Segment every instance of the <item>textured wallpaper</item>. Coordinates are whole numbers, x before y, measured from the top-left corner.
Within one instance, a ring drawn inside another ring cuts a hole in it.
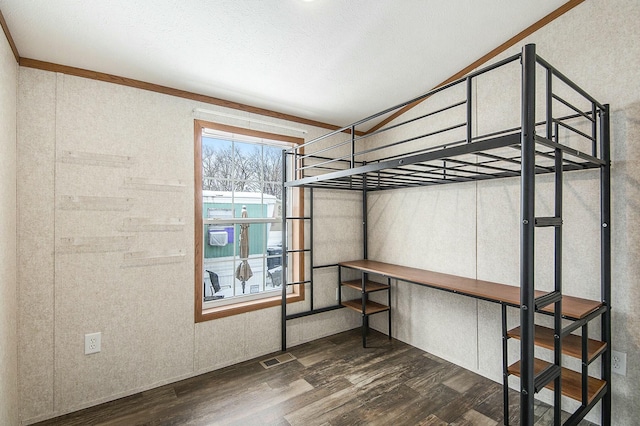
[[[20,70],[18,136],[19,281],[20,285],[19,336],[21,420],[30,423],[280,350],[279,308],[275,308],[194,324],[193,159],[193,128],[194,108],[204,106],[194,102],[150,92],[64,75],[24,68]],[[289,344],[311,340],[357,326],[358,315],[338,314],[298,320],[289,324]],[[345,209],[340,217],[331,218],[337,233],[317,239],[327,250],[338,235],[342,248],[361,247],[361,234],[343,231],[357,229],[358,218]],[[84,334],[102,332],[102,352],[84,356]],[[335,211],[341,199],[328,197],[326,211]],[[173,227],[151,227],[141,224],[175,222]],[[329,303],[329,295],[318,295],[317,303]],[[319,136],[323,131],[311,128],[307,137]],[[336,276],[327,278],[327,285],[336,288]],[[254,130],[274,130],[266,125],[253,125]],[[224,124],[247,125],[228,118]],[[301,309],[304,302],[291,306],[292,311]]]
[[[17,295],[16,272],[16,119],[17,64],[5,36],[0,34],[0,156],[3,160],[3,165],[0,169],[0,232],[2,236],[0,244],[0,424],[16,424],[18,417],[18,400],[16,391],[18,378],[17,365],[17,310],[16,305]]]

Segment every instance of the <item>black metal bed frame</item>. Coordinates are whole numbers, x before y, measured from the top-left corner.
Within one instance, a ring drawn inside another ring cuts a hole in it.
[[[601,103],[536,54],[535,45],[529,43],[519,53],[413,99],[283,152],[283,212],[287,211],[286,189],[294,187],[310,188],[310,215],[306,217],[283,217],[283,247],[282,350],[286,350],[286,320],[342,308],[340,301],[334,306],[315,308],[313,304],[313,271],[318,268],[333,267],[338,265],[313,265],[313,189],[356,190],[363,193],[363,255],[367,260],[367,192],[512,177],[519,177],[521,184],[520,275],[520,324],[522,332],[520,347],[520,425],[534,425],[534,394],[548,384],[554,382],[554,425],[561,425],[561,361],[562,338],[578,328],[582,329],[582,405],[564,424],[576,425],[598,402],[602,401],[601,425],[611,425],[611,242],[610,209],[610,145],[609,106]],[[566,327],[562,327],[562,254],[563,172],[589,169],[600,169],[601,241],[601,308],[589,316]],[[519,126],[483,135],[473,135],[473,84],[475,79],[517,61],[521,64],[521,113]],[[554,227],[554,291],[538,298],[534,298],[534,237],[536,227]],[[309,220],[311,232],[308,239],[310,270],[310,280],[287,284],[287,258],[292,251],[287,249],[287,224],[296,220]],[[437,110],[360,135],[356,131],[359,126],[371,124],[406,106],[456,87],[464,87],[466,99],[455,101]],[[554,303],[554,363],[538,375],[534,374],[534,313]],[[589,320],[601,317],[601,339],[607,346],[600,356],[602,378],[606,383],[601,392],[589,401],[587,397],[589,365],[586,355]],[[461,115],[460,121],[422,133],[406,135],[378,147],[363,147],[366,141],[380,134],[393,135],[393,131],[424,123],[442,113]],[[535,217],[535,175],[544,173],[555,175],[555,211],[553,217]],[[296,284],[309,284],[311,306],[308,311],[287,315],[286,287]],[[508,423],[508,391],[506,314],[507,305],[502,304],[504,398],[505,424]],[[417,141],[430,141],[448,134],[451,140],[400,154],[388,155],[388,150]],[[536,99],[542,91],[543,120],[536,121]],[[543,91],[536,84],[537,72],[544,75]],[[332,144],[329,139],[344,138],[345,133],[348,138]],[[569,94],[561,96],[562,89]],[[289,164],[292,171],[287,174]]]

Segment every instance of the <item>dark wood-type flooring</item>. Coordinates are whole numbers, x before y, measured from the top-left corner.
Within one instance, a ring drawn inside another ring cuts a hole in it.
[[[460,425],[498,426],[503,423],[502,386],[498,384],[411,346],[373,331],[369,338],[369,348],[362,349],[360,330],[354,330],[304,344],[290,349],[296,360],[267,369],[258,362],[269,357],[249,361],[43,422],[37,425],[248,425],[394,425]],[[536,406],[536,425],[552,425],[553,412],[549,406],[541,403]],[[510,415],[512,424],[518,424],[518,394],[512,391]],[[584,420],[580,425],[592,425]]]

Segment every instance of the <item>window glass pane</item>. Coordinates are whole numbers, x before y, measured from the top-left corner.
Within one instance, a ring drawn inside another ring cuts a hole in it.
[[[226,304],[229,299],[253,297],[266,292],[281,291],[282,250],[281,201],[282,148],[255,143],[248,143],[203,136],[202,143],[203,181],[203,219],[221,221],[217,223],[204,223],[203,257],[204,301]],[[234,222],[234,219],[241,218],[244,210],[248,221]]]
[[[260,170],[262,162],[262,149],[261,145],[239,142],[234,141],[234,157],[233,178],[237,180],[245,180],[261,181]]]
[[[262,184],[260,181],[252,180],[234,180],[233,186],[233,190],[237,192],[249,192],[260,193],[262,190]]]
[[[265,196],[265,200],[267,205],[266,214],[267,217],[274,220],[268,224],[265,230],[267,234],[267,248],[282,246],[282,204],[281,199],[277,198],[269,194],[267,189],[264,190]]]
[[[245,192],[237,191],[233,193],[233,198],[235,215],[236,219],[242,217],[242,208],[246,206],[246,213],[248,218],[272,218],[275,210],[276,200],[274,196],[262,193],[261,187],[259,187],[254,191]]]
[[[203,136],[202,140],[203,190],[213,190],[228,191],[232,189],[231,178],[233,164],[232,155],[232,142]]]
[[[234,287],[235,283],[233,262],[228,260],[226,261],[219,261],[205,258],[204,269],[204,300],[208,301],[234,297],[236,294]]]
[[[233,188],[233,184],[231,180],[227,179],[220,179],[203,176],[203,191],[231,191]]]
[[[264,192],[274,196],[278,199],[281,199],[282,186],[281,182],[282,178],[282,149],[277,147],[267,146],[263,146],[263,166],[264,188]]]
[[[273,196],[278,200],[279,200],[283,197],[281,197],[282,191],[282,184],[280,183],[275,183],[268,182],[264,183],[264,190],[263,188],[264,193]]]

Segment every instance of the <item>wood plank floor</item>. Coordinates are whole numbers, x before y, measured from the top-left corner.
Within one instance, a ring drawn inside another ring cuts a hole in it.
[[[498,384],[413,347],[373,331],[369,338],[370,349],[361,348],[360,330],[353,330],[298,346],[288,350],[297,360],[266,369],[258,362],[270,357],[263,357],[50,420],[38,425],[302,425],[340,426],[345,425],[423,425],[491,426],[503,424],[502,387]],[[536,406],[536,425],[551,425],[553,413],[549,406],[541,403]],[[518,424],[518,396],[514,391],[511,396],[510,424]],[[584,420],[580,425],[592,425]]]

